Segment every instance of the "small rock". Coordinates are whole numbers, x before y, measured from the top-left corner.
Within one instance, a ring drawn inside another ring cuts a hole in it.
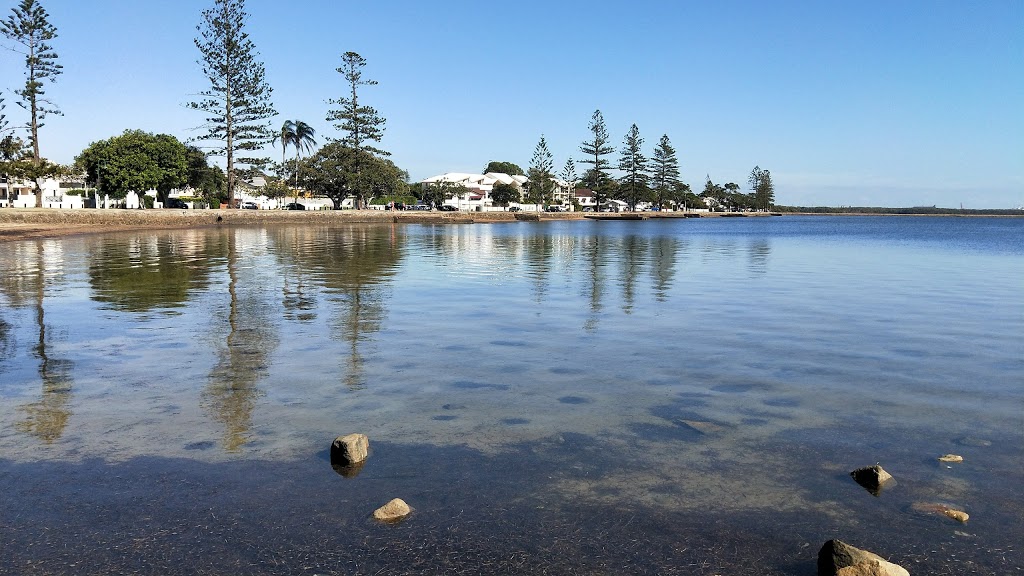
[[[373,517],[377,520],[385,522],[395,522],[403,519],[411,513],[411,509],[406,502],[399,498],[395,498],[373,512]]]
[[[948,517],[958,521],[962,523],[966,523],[969,519],[969,515],[965,512],[958,510],[950,508],[950,509],[943,510],[943,514],[944,514]]]
[[[824,544],[819,552],[817,564],[818,576],[866,576],[870,575],[891,576],[909,576],[909,572],[903,568],[886,560],[874,553],[854,547],[839,540],[830,540]],[[862,571],[842,571],[849,567],[856,567]]]
[[[367,458],[368,454],[368,437],[363,434],[349,434],[349,435],[337,437],[334,441],[331,448],[331,461],[332,465],[348,466],[361,462]]]
[[[911,509],[915,511],[927,514],[943,515],[952,519],[962,522],[966,522],[969,518],[968,514],[950,505],[940,503],[916,502],[911,505]]]
[[[938,457],[939,461],[951,463],[959,463],[964,461],[963,457],[959,455],[953,454],[948,454]]]
[[[850,474],[853,479],[875,496],[878,496],[883,488],[894,486],[896,483],[892,475],[887,472],[879,465],[865,467],[855,470]]]

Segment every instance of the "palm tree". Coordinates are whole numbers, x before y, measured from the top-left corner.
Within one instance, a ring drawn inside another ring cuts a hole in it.
[[[274,138],[274,142],[280,140],[282,148],[282,166],[284,166],[287,147],[290,145],[295,149],[297,157],[296,170],[294,180],[294,185],[296,189],[296,201],[297,199],[297,190],[299,174],[299,167],[303,151],[311,151],[316,144],[315,137],[315,129],[302,121],[296,121],[286,120],[283,124],[279,132]]]

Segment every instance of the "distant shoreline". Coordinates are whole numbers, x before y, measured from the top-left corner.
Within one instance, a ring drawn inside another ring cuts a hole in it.
[[[186,210],[164,209],[135,210],[113,209],[79,209],[75,210],[4,208],[0,210],[0,242],[96,233],[142,230],[196,228],[224,226],[255,226],[267,224],[408,223],[460,224],[517,221],[517,212],[390,212],[377,210],[309,211],[253,210]],[[791,216],[899,216],[1024,217],[1024,211],[977,211],[928,214],[848,212],[822,213],[818,212],[778,211],[771,213],[700,213],[700,218]],[[541,220],[579,220],[592,213],[540,213],[535,215]],[[687,213],[675,212],[638,213],[649,219],[685,218]],[[602,214],[609,219],[616,219],[616,214]]]

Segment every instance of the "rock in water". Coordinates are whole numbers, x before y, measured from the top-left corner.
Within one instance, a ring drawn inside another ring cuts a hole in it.
[[[836,572],[836,576],[887,576],[885,570],[878,561],[865,561],[852,566],[842,568]]]
[[[964,461],[963,457],[959,455],[951,454],[947,454],[938,458],[941,462],[955,463],[959,463]]]
[[[855,547],[838,540],[830,540],[823,545],[818,555],[818,576],[865,576],[869,575],[894,576],[909,576],[909,572],[903,568],[887,561],[876,554]],[[851,571],[842,571],[850,567],[858,569]]]
[[[411,513],[411,509],[406,502],[399,498],[395,498],[373,512],[373,517],[377,520],[385,522],[396,522],[404,518]]]
[[[940,514],[952,519],[962,522],[967,522],[970,516],[965,512],[960,510],[956,507],[941,503],[916,502],[911,505],[911,509],[917,512],[928,514]]]
[[[858,483],[874,495],[878,496],[883,488],[894,486],[896,483],[894,478],[879,465],[860,468],[851,472],[851,477]]]
[[[337,466],[350,466],[363,461],[368,457],[368,436],[356,433],[337,437],[333,443],[331,449],[331,464]]]

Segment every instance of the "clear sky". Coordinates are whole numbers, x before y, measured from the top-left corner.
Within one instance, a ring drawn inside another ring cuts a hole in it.
[[[708,174],[717,183],[736,182],[743,188],[754,165],[771,170],[779,204],[1008,208],[1024,205],[1024,4],[1021,0],[862,2],[785,1],[565,0],[494,2],[475,0],[294,0],[287,2],[248,0],[248,30],[265,63],[280,126],[285,119],[305,121],[318,130],[318,140],[341,135],[325,121],[329,99],[345,94],[342,76],[336,72],[342,52],[356,51],[368,60],[364,73],[380,85],[364,88],[359,97],[388,119],[382,147],[416,180],[449,171],[478,172],[491,160],[512,161],[526,169],[540,135],[545,135],[559,171],[569,156],[578,159],[592,112],[600,108],[617,149],[631,124],[637,124],[648,154],[663,133],[678,150],[683,180],[699,193]],[[46,92],[65,114],[48,118],[40,138],[44,156],[68,164],[87,144],[135,128],[189,138],[204,116],[183,106],[206,86],[193,42],[201,14],[214,0],[41,0],[60,34],[53,43],[65,71]],[[26,120],[11,91],[23,84],[23,62],[15,53],[1,51],[0,69],[8,116],[13,123]],[[16,0],[3,0],[4,19]],[[280,159],[280,149],[268,148],[267,155]]]

